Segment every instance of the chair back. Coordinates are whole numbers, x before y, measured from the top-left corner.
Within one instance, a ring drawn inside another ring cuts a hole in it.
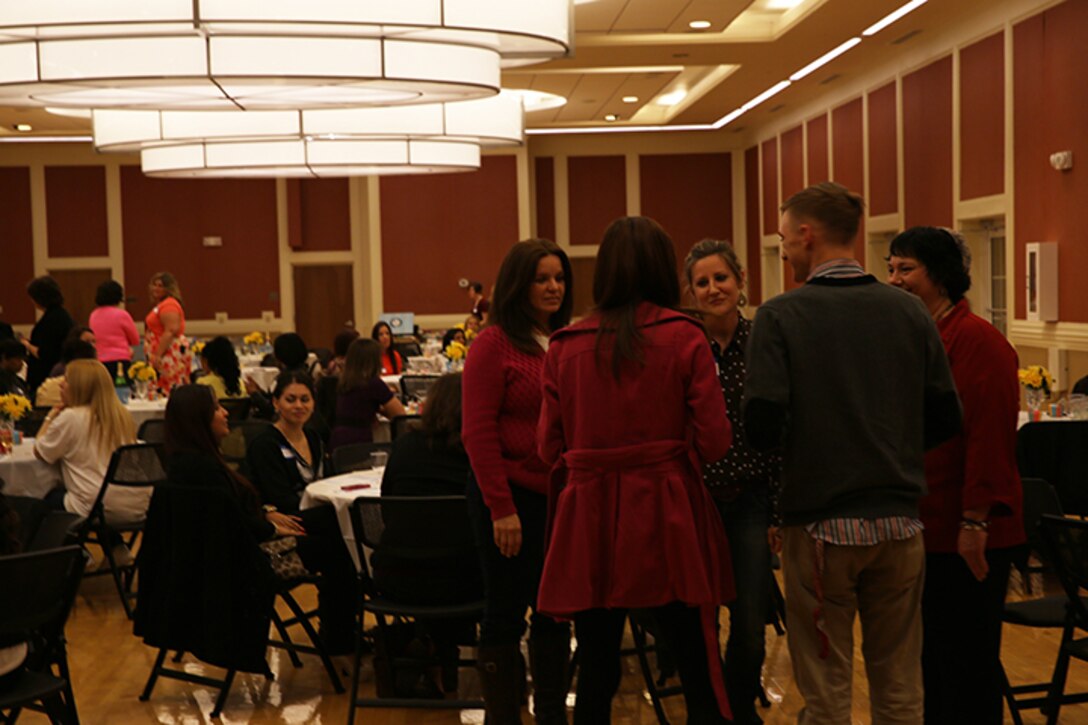
[[[335,417],[338,394],[339,376],[334,375],[321,377],[316,383],[315,398],[315,410],[326,422],[330,428],[335,427]]]
[[[271,421],[253,418],[241,421],[229,422],[230,433],[224,438],[220,445],[223,457],[226,462],[245,476],[249,477],[248,467],[246,457],[249,446],[258,435],[272,425]]]
[[[160,485],[168,479],[163,462],[163,449],[161,445],[146,442],[119,446],[112,455],[104,479],[85,522],[79,532],[79,543],[85,542],[89,533],[97,527],[105,525],[105,510],[104,503],[108,488],[112,485],[135,488],[150,488]]]
[[[166,419],[154,418],[143,421],[138,429],[137,438],[145,443],[164,444],[166,439]]]
[[[394,342],[394,348],[401,356],[404,361],[411,357],[417,357],[422,355],[422,350],[419,342],[411,338],[399,339]]]
[[[370,442],[344,445],[335,449],[332,454],[333,471],[338,474],[361,470],[367,470],[371,468],[371,454],[376,451],[383,451],[387,453],[391,452],[391,443]]]
[[[1082,590],[1088,589],[1088,521],[1047,514],[1042,516],[1040,524],[1041,532],[1056,573],[1067,595],[1067,611],[1072,614],[1078,627],[1088,629],[1088,609],[1082,596]]]
[[[41,636],[49,639],[60,634],[73,604],[84,567],[84,552],[76,545],[61,548],[0,557],[0,582],[4,582],[4,594],[0,598],[0,641],[16,641]]]
[[[250,413],[251,405],[250,401],[247,396],[242,398],[223,398],[218,401],[221,406],[228,412],[228,421],[233,422],[239,422],[248,419]]]
[[[1017,437],[1017,456],[1021,477],[1043,478],[1054,487],[1063,510],[1067,514],[1082,516],[1088,515],[1088,421],[1048,421],[1028,423],[1021,428]]]
[[[441,376],[437,375],[422,375],[417,374],[402,376],[400,381],[402,396],[405,401],[425,399],[429,393],[430,389]]]
[[[77,540],[79,529],[79,525],[82,519],[80,515],[64,511],[52,511],[43,518],[34,535],[27,542],[24,547],[25,552],[40,551],[58,548]]]
[[[391,431],[391,440],[395,441],[399,436],[408,431],[411,425],[421,420],[421,415],[404,415],[394,417],[391,421],[390,429]]]
[[[449,559],[460,554],[474,555],[476,545],[468,514],[465,496],[404,497],[396,496],[384,496],[379,498],[359,497],[352,502],[351,518],[356,547],[364,574],[369,578],[369,569],[367,565],[367,549],[405,560]]]
[[[4,499],[11,510],[18,516],[19,526],[16,534],[18,541],[22,543],[24,550],[39,530],[44,520],[50,513],[50,507],[40,498],[24,496],[5,496]]]
[[[1047,481],[1037,478],[1023,478],[1022,482],[1023,488],[1023,509],[1024,529],[1027,536],[1029,547],[1034,551],[1041,551],[1042,542],[1039,527],[1042,516],[1047,514],[1058,516],[1063,515],[1062,507],[1055,490]]]

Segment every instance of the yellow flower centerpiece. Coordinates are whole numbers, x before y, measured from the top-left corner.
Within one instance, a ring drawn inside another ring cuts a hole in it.
[[[1041,409],[1051,394],[1054,388],[1055,380],[1046,368],[1040,365],[1032,365],[1018,371],[1019,382],[1025,387],[1025,398],[1029,411],[1036,411]]]
[[[192,344],[190,349],[192,353],[195,357],[201,357],[204,348],[206,343],[203,341],[197,341]]]
[[[265,335],[259,331],[254,331],[244,336],[243,343],[250,346],[259,346],[265,344]]]
[[[25,415],[32,407],[31,402],[24,396],[12,393],[10,394],[0,395],[0,454],[10,453],[13,447],[14,439],[14,423]]]
[[[149,388],[151,383],[158,379],[157,373],[154,367],[143,361],[137,361],[130,366],[128,370],[129,379],[133,381],[135,397],[140,400],[147,399]]]
[[[467,347],[463,344],[457,341],[451,341],[442,353],[450,362],[450,370],[456,371],[461,369],[464,360],[467,354]]]

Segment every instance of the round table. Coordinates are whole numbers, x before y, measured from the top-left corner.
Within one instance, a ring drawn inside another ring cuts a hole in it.
[[[375,498],[380,496],[383,467],[369,470],[357,471],[317,480],[305,488],[300,504],[302,510],[329,503],[334,506],[342,534],[356,568],[360,567],[350,515],[350,508],[355,498],[366,497]]]
[[[262,392],[271,392],[276,379],[281,372],[279,368],[275,367],[247,366],[241,369],[242,379],[250,378],[258,387]]]
[[[142,423],[151,419],[161,419],[165,417],[165,412],[167,401],[164,397],[152,401],[140,400],[130,400],[125,406],[130,414],[137,429],[138,430]]]
[[[59,465],[45,463],[34,456],[34,438],[25,438],[20,445],[15,446],[11,454],[0,455],[0,477],[5,483],[1,493],[10,496],[24,496],[42,499],[55,487],[63,483]]]

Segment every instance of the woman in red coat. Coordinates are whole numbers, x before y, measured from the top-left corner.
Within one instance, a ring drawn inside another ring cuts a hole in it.
[[[733,598],[730,557],[720,518],[702,480],[702,463],[722,459],[731,444],[731,431],[711,351],[701,324],[678,311],[680,292],[673,242],[655,221],[641,216],[616,220],[607,230],[599,250],[593,288],[596,310],[588,319],[554,334],[545,362],[539,441],[541,457],[553,466],[550,535],[538,600],[540,611],[576,622],[580,662],[575,723],[609,723],[612,698],[620,681],[619,650],[627,608],[651,608],[678,661],[690,723],[722,723],[727,712],[714,620],[718,606]]]
[[[918,226],[897,236],[890,245],[889,282],[921,298],[937,323],[963,407],[963,424],[960,434],[926,454],[925,465],[928,494],[920,501],[926,552],[926,576],[923,600],[923,669],[926,725],[965,722],[996,725],[1002,722],[1000,650],[1003,611],[1011,561],[1025,538],[1022,520],[1022,488],[1015,455],[1019,401],[1016,352],[1000,332],[987,321],[972,313],[964,296],[970,285],[970,257],[963,239],[946,229]]]
[[[530,666],[533,675],[535,720],[538,725],[565,725],[570,626],[540,614],[535,603],[544,556],[549,467],[537,456],[536,431],[541,402],[541,372],[549,335],[569,322],[571,313],[571,268],[566,254],[553,242],[537,239],[515,243],[503,261],[495,284],[488,324],[474,341],[463,372],[462,438],[473,471],[466,494],[480,552],[486,602],[478,656],[488,725],[520,724],[520,693],[524,678],[519,644],[526,627],[526,609],[533,608],[529,640]]]

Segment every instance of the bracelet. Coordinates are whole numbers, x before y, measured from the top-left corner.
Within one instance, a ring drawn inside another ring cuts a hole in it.
[[[277,512],[277,508],[274,505],[266,504],[262,507],[265,513],[270,513]]]
[[[959,528],[962,530],[971,531],[980,531],[984,532],[988,531],[989,522],[984,520],[976,520],[965,517],[960,520]]]

